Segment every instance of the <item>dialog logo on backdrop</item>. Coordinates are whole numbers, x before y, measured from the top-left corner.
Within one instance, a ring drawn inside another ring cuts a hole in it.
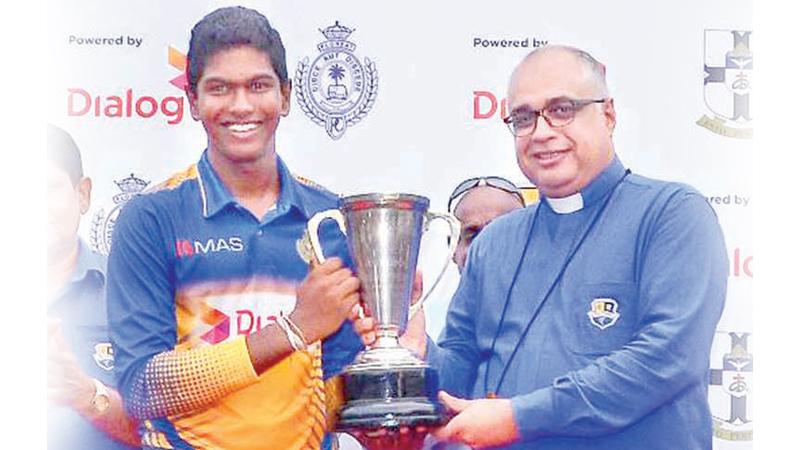
[[[341,138],[349,126],[354,126],[366,116],[374,104],[378,89],[378,74],[374,62],[365,57],[363,65],[354,53],[357,45],[347,39],[355,30],[336,23],[320,31],[327,40],[316,45],[320,53],[311,63],[308,56],[299,62],[295,75],[296,99],[304,113],[316,124],[324,127],[330,138],[336,140]]]
[[[95,215],[91,225],[90,244],[91,248],[97,252],[108,255],[110,251],[114,226],[116,220],[123,206],[133,198],[141,194],[144,189],[148,186],[149,182],[137,177],[133,173],[129,177],[119,180],[113,181],[121,192],[112,197],[114,205],[106,214],[105,208],[101,208]]]
[[[713,422],[714,436],[719,439],[731,441],[751,441],[753,434],[753,422],[750,416],[751,399],[753,391],[753,356],[749,351],[751,333],[716,331],[711,353],[711,365],[709,389],[709,403],[711,410]]]
[[[748,249],[744,249],[740,247],[735,247],[729,257],[731,267],[730,269],[729,276],[737,278],[746,278],[753,279],[753,253]]]
[[[186,70],[188,61],[187,57],[184,53],[169,45],[168,50],[168,64],[181,73],[169,82],[183,93],[188,85],[188,80],[186,74]]]
[[[750,106],[750,96],[753,80],[753,57],[750,45],[751,31],[729,30],[705,30],[704,41],[704,72],[703,91],[705,104],[709,112],[698,120],[697,124],[717,134],[728,137],[743,139],[752,138],[752,120]]]
[[[183,92],[186,81],[185,69],[187,60],[185,55],[170,45],[168,51],[168,62],[170,66],[180,71],[179,75],[170,80],[171,84],[180,90],[180,95],[167,95],[160,97],[141,93],[140,89],[131,87],[123,91],[107,92],[98,93],[97,89],[74,87],[67,89],[67,115],[73,117],[119,118],[160,119],[165,121],[169,125],[175,125],[181,123],[184,117],[185,107]]]

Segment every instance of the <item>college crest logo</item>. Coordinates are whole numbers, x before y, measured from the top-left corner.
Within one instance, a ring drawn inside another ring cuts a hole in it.
[[[94,346],[95,353],[94,351],[93,357],[98,366],[107,371],[111,371],[113,369],[114,365],[113,346],[109,343],[99,343]]]
[[[752,138],[750,103],[750,96],[753,80],[753,57],[750,45],[751,31],[725,30],[705,30],[704,41],[704,72],[703,91],[705,104],[712,116],[705,115],[695,123],[717,134],[734,138]]]
[[[310,237],[308,230],[305,230],[302,237],[296,241],[295,247],[297,251],[300,258],[308,264],[310,264],[315,257]]]
[[[132,173],[130,176],[121,180],[116,180],[115,183],[121,191],[121,192],[113,196],[112,199],[115,205],[107,214],[103,207],[97,212],[92,220],[90,238],[90,245],[93,250],[103,254],[108,255],[111,247],[114,224],[123,206],[131,199],[139,195],[148,186],[149,182],[135,176]]]
[[[602,330],[604,330],[616,323],[620,316],[618,309],[618,304],[616,300],[609,298],[596,298],[591,303],[590,310],[587,314],[591,323],[595,326]]]
[[[715,336],[711,354],[712,367],[710,372],[709,393],[709,402],[713,418],[714,436],[720,439],[732,441],[751,441],[753,434],[753,421],[749,416],[751,395],[753,388],[753,357],[748,350],[750,333],[723,332],[718,331]]]
[[[301,109],[317,125],[324,126],[327,133],[334,140],[341,138],[349,126],[353,126],[364,118],[373,106],[377,95],[378,85],[378,74],[374,62],[365,57],[363,65],[354,54],[356,45],[347,39],[354,30],[340,24],[337,20],[335,24],[320,31],[327,40],[316,45],[320,53],[311,63],[306,56],[298,65],[295,76],[296,97]]]

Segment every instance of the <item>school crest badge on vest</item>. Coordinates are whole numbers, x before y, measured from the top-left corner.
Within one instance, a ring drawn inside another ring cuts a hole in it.
[[[109,343],[99,343],[94,346],[94,351],[93,358],[99,367],[100,367],[106,371],[110,371],[113,369],[114,365],[113,346]]]
[[[595,298],[590,305],[590,310],[587,314],[592,325],[604,330],[614,325],[620,317],[618,310],[618,304],[616,300],[609,298]]]

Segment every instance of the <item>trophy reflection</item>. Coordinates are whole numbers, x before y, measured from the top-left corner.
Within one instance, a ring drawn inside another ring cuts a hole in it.
[[[313,249],[319,262],[325,261],[318,238],[318,228],[323,220],[330,219],[336,220],[347,239],[349,250],[354,262],[356,274],[361,283],[361,295],[364,306],[377,323],[377,338],[374,344],[359,354],[343,373],[345,402],[340,411],[336,430],[355,434],[380,430],[396,430],[402,427],[434,427],[442,425],[445,420],[445,410],[437,399],[438,379],[436,371],[408,350],[400,346],[398,338],[405,330],[409,317],[415,313],[440,280],[454,252],[458,240],[459,224],[452,215],[428,212],[429,200],[425,197],[409,194],[365,194],[341,198],[339,208],[318,213],[309,221],[308,229]],[[436,219],[446,220],[450,226],[450,254],[427,294],[410,309],[410,304],[421,238],[429,223]]]

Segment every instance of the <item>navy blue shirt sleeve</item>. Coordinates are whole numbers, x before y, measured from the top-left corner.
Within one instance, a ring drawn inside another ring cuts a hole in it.
[[[165,233],[146,197],[140,197],[132,200],[123,208],[115,224],[111,251],[108,262],[107,302],[110,336],[115,352],[115,373],[120,391],[124,398],[129,398],[134,381],[150,359],[157,354],[174,349],[176,342],[176,328],[174,290],[169,260],[172,243],[163,242],[162,237]]]

